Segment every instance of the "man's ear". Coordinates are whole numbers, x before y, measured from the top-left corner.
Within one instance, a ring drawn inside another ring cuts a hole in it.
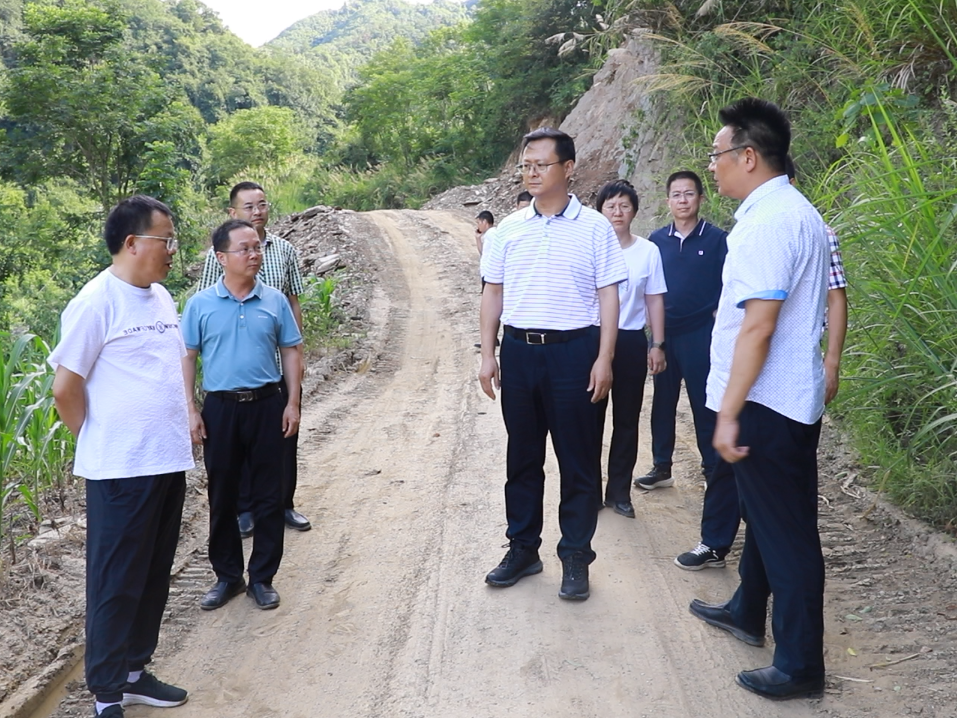
[[[235,209],[231,206],[227,208],[227,212],[228,216],[232,219],[236,219],[236,214]]]
[[[136,236],[131,234],[126,236],[124,240],[123,244],[128,251],[132,254],[136,255]]]

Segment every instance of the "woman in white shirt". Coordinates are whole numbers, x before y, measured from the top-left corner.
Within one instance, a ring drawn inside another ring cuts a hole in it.
[[[633,470],[637,459],[639,418],[647,373],[656,374],[665,369],[664,336],[664,294],[667,290],[659,250],[651,241],[631,233],[631,224],[638,210],[638,196],[633,186],[627,181],[621,180],[604,185],[597,198],[597,209],[611,222],[622,248],[628,270],[628,281],[618,285],[620,307],[618,336],[613,364],[613,384],[610,394],[613,416],[613,427],[603,505],[626,517],[635,518],[630,496]],[[651,327],[652,343],[648,343],[645,331],[646,322]],[[599,501],[601,497],[601,479],[599,475]]]

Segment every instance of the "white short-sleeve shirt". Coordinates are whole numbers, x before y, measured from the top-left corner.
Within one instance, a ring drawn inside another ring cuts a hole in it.
[[[789,184],[786,175],[771,179],[755,189],[742,203],[735,214],[737,223],[728,236],[728,252],[723,271],[723,287],[718,306],[711,344],[711,369],[707,384],[707,407],[718,412],[729,379],[735,347],[745,314],[744,303],[752,298],[783,301],[766,362],[746,397],[798,422],[812,425],[823,415],[825,383],[820,343],[820,329],[825,309],[830,255],[825,223],[817,211],[800,192]]]
[[[85,378],[86,415],[77,440],[74,474],[92,480],[112,479],[164,474],[191,469],[194,465],[189,430],[188,411],[181,360],[186,352],[175,305],[168,291],[157,283],[143,289],[124,282],[107,269],[86,284],[65,309],[61,318],[61,339],[48,360],[55,370],[59,365]]]
[[[568,204],[560,214],[546,217],[538,212],[534,200],[528,208],[512,213],[499,224],[496,232],[483,251],[481,273],[486,282],[503,285],[502,323],[521,329],[569,330],[598,325],[600,317],[597,290],[627,280],[627,270],[620,245],[609,221],[597,211],[583,206],[575,195],[570,195]]]
[[[628,272],[628,281],[618,284],[620,309],[619,316],[619,329],[628,330],[642,330],[647,322],[645,296],[667,293],[667,288],[659,249],[655,244],[639,235],[633,244],[622,250]]]

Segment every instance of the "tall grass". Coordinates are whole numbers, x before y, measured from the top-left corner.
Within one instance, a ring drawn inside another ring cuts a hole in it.
[[[17,511],[17,506],[25,507],[35,527],[42,520],[43,506],[41,498],[44,491],[52,487],[58,488],[62,504],[66,467],[73,445],[72,437],[56,416],[51,390],[54,373],[45,362],[50,348],[38,337],[27,333],[15,338],[0,332],[0,344],[4,349],[0,364],[0,504],[0,547],[5,547],[11,563],[16,563],[16,517],[23,513]]]
[[[690,15],[656,33],[667,62],[658,75],[645,80],[646,91],[657,93],[682,121],[685,144],[674,166],[705,170],[701,155],[720,125],[716,111],[731,100],[751,94],[775,101],[789,113],[794,133],[792,149],[800,169],[800,186],[836,230],[841,240],[849,282],[850,324],[842,371],[842,389],[830,411],[841,419],[876,487],[917,515],[954,529],[957,520],[957,264],[957,106],[949,98],[957,86],[957,4],[923,0],[888,3],[877,0],[846,0],[834,6],[780,5],[782,17],[769,20],[765,13],[717,4],[705,20]],[[708,205],[708,214],[729,225],[734,204],[722,199]]]

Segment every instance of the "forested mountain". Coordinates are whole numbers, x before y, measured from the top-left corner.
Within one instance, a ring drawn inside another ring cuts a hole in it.
[[[289,55],[304,56],[327,77],[343,88],[355,82],[357,70],[377,52],[385,50],[398,38],[404,38],[417,45],[434,29],[455,26],[468,18],[467,6],[457,0],[435,0],[429,4],[414,4],[400,0],[350,0],[341,9],[320,12],[295,23],[263,47],[267,50]]]

